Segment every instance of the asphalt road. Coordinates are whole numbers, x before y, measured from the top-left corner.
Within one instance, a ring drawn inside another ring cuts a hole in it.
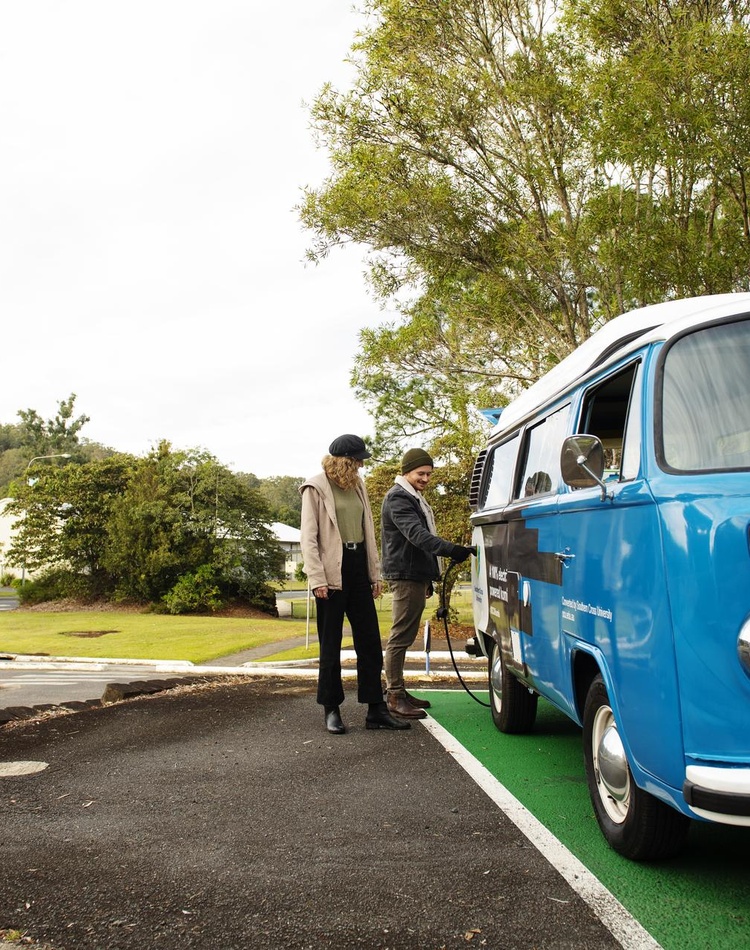
[[[0,661],[0,710],[7,707],[32,707],[46,704],[59,705],[69,701],[87,702],[101,699],[107,684],[115,682],[135,682],[153,679],[160,675],[158,666],[153,664],[77,663],[40,664],[38,669],[27,663],[18,663],[15,668]],[[175,675],[170,666],[169,675]]]
[[[3,825],[0,928],[17,928],[59,950],[136,950],[191,947],[245,950],[257,947],[419,950],[472,946],[506,950],[540,948],[608,950],[619,945],[589,907],[419,722],[406,732],[365,731],[363,710],[350,698],[341,710],[350,730],[344,737],[326,734],[311,682],[269,678],[235,679],[207,685],[186,687],[71,714],[14,723],[0,729],[0,763],[37,762],[48,766],[37,773],[0,778]]]

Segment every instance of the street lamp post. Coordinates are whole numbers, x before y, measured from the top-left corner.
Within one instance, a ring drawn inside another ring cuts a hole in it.
[[[33,457],[27,464],[24,474],[25,479],[28,483],[28,471],[32,464],[36,461],[55,458],[64,458],[68,459],[72,457],[70,453],[55,453],[53,454],[45,455]],[[21,586],[24,586],[25,582],[25,557],[22,566],[22,571]]]
[[[28,463],[26,467],[25,473],[28,473],[28,470],[34,462],[39,460],[46,459],[57,458],[59,457],[68,459],[72,457],[70,453],[56,453],[54,454],[33,457]]]

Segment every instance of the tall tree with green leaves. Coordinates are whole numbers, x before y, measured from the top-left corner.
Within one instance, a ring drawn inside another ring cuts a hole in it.
[[[143,459],[119,454],[86,464],[40,465],[29,470],[34,476],[15,482],[15,495],[7,511],[19,519],[17,532],[7,556],[14,563],[23,565],[43,578],[37,584],[57,597],[101,597],[164,605],[174,613],[216,608],[233,599],[274,608],[274,595],[268,584],[283,574],[283,555],[269,527],[269,511],[261,495],[204,451],[176,452],[164,442]],[[55,577],[48,585],[44,577]]]
[[[622,310],[671,297],[748,288],[749,270],[746,174],[750,104],[747,4],[743,0],[367,0],[368,24],[353,44],[354,85],[345,93],[326,86],[312,105],[312,119],[319,141],[329,150],[332,173],[319,187],[308,189],[299,213],[314,235],[310,256],[318,261],[338,245],[354,241],[370,248],[370,278],[376,293],[399,303],[403,319],[365,333],[353,377],[359,396],[373,409],[380,443],[390,447],[416,436],[428,443],[438,439],[458,453],[482,430],[475,409],[501,405],[557,362],[601,324]]]
[[[260,480],[258,490],[269,506],[270,514],[274,521],[294,527],[299,529],[301,521],[301,496],[298,489],[304,481],[303,477],[285,476],[272,476]]]
[[[39,465],[29,469],[29,477],[14,482],[15,493],[7,511],[18,518],[18,528],[9,550],[9,557],[13,563],[25,565],[28,570],[43,573],[59,569],[67,572],[71,583],[68,593],[72,597],[84,591],[89,596],[107,595],[112,589],[111,577],[106,564],[109,542],[109,524],[114,503],[126,489],[133,472],[135,460],[132,456],[119,454],[100,461],[82,465],[66,462]]]
[[[350,239],[372,247],[372,284],[381,295],[410,294],[403,324],[367,333],[354,380],[361,393],[374,402],[381,430],[398,414],[403,427],[427,437],[445,432],[453,417],[466,427],[472,421],[456,412],[456,403],[505,399],[579,342],[590,332],[588,255],[578,239],[580,217],[593,183],[585,144],[577,133],[586,107],[571,80],[571,51],[547,25],[556,11],[554,4],[464,0],[373,0],[367,5],[373,25],[353,45],[358,71],[353,90],[343,94],[327,87],[311,110],[318,134],[330,151],[333,173],[320,188],[308,191],[300,214],[316,236],[311,255],[319,260],[336,244]],[[415,407],[416,425],[409,422],[410,410],[381,414],[394,400]]]
[[[75,453],[79,445],[79,432],[91,419],[83,413],[74,419],[74,409],[76,394],[72,393],[66,400],[59,401],[57,414],[53,418],[45,421],[35,409],[19,410],[21,437],[22,443],[31,455],[40,456],[55,453]]]
[[[585,132],[601,188],[587,211],[593,250],[600,259],[601,279],[592,289],[597,307],[608,316],[662,298],[747,289],[750,284],[750,210],[747,187],[750,164],[750,4],[745,0],[627,0],[568,0],[560,23],[574,45],[581,51],[580,92],[592,104]]]
[[[109,529],[109,544],[106,562],[120,596],[153,602],[164,598],[177,584],[184,595],[188,586],[182,578],[187,575],[217,591],[216,599],[238,596],[257,603],[271,599],[266,585],[283,573],[283,556],[268,525],[269,509],[259,493],[204,451],[173,451],[168,443],[162,443],[147,456],[138,461],[127,488],[113,506]]]
[[[84,414],[74,417],[75,394],[71,394],[67,400],[60,400],[55,418],[44,420],[35,409],[19,410],[17,414],[21,420],[18,424],[0,425],[0,497],[4,497],[9,491],[12,482],[25,474],[29,463],[35,458],[59,457],[65,455],[80,462],[104,458],[114,453],[111,449],[81,439],[80,432],[90,418]]]

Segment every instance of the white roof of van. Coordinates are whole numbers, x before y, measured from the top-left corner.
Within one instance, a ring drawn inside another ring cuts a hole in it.
[[[552,398],[592,368],[608,359],[632,341],[646,335],[650,331],[662,330],[662,339],[678,329],[677,322],[687,323],[722,317],[750,310],[750,293],[729,293],[674,300],[637,309],[612,319],[536,382],[505,407],[492,431],[493,436],[514,427],[525,417]]]

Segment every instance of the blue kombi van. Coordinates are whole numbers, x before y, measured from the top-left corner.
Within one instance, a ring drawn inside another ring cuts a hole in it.
[[[525,732],[533,729],[538,696],[544,697],[582,726],[587,781],[600,828],[611,846],[630,859],[643,860],[675,855],[685,841],[691,818],[750,826],[750,294],[729,294],[673,301],[640,309],[612,320],[504,410],[476,464],[471,489],[473,540],[479,553],[472,566],[475,638],[472,649],[487,656],[492,718],[501,732]]]

